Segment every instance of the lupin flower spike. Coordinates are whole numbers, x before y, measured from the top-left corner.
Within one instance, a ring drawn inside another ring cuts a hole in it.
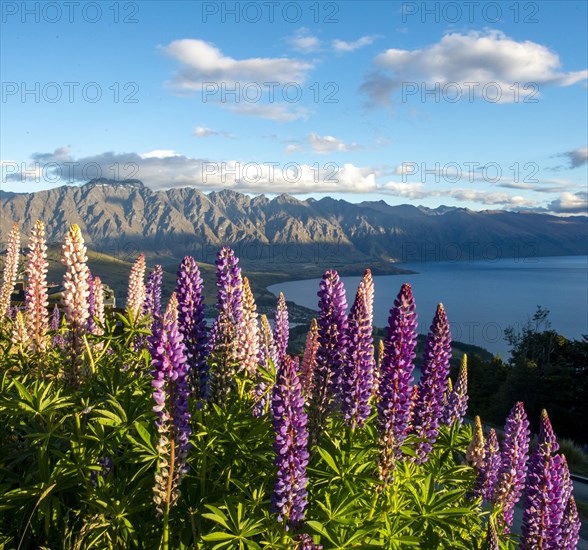
[[[105,321],[104,296],[104,289],[100,277],[96,276],[93,279],[94,307],[93,315],[99,323],[94,323],[94,328],[93,333],[100,336],[104,332],[100,325],[104,325]]]
[[[482,466],[478,468],[478,472],[475,485],[474,495],[481,497],[485,500],[490,501],[494,494],[496,483],[501,461],[499,445],[495,429],[491,428],[486,439],[484,447],[484,461]]]
[[[362,428],[371,411],[369,403],[372,393],[373,375],[375,368],[372,328],[373,314],[374,284],[369,268],[365,273],[359,285],[354,303],[350,311],[346,336],[347,352],[344,361],[341,398],[342,404],[342,410],[346,424],[354,428],[358,427]]]
[[[506,530],[512,526],[514,509],[515,504],[519,501],[524,489],[527,470],[527,463],[529,447],[529,422],[522,402],[517,402],[512,409],[506,421],[501,456],[501,464],[498,475],[493,502],[502,508],[503,518]]]
[[[449,394],[447,398],[447,403],[442,412],[442,418],[441,423],[450,426],[457,421],[461,426],[467,409],[468,400],[467,385],[468,370],[467,367],[467,355],[464,354],[458,378],[454,388]]]
[[[406,439],[411,403],[413,360],[415,356],[417,318],[412,290],[410,284],[403,284],[390,312],[384,354],[381,365],[377,407],[378,413],[377,423],[380,436],[380,455],[379,466],[381,479],[386,482],[390,480],[396,461],[400,456],[400,448]]]
[[[302,384],[303,394],[308,397],[311,393],[313,376],[316,363],[316,355],[319,343],[318,340],[318,325],[315,317],[313,318],[307,335],[303,357],[301,365],[300,379]]]
[[[298,360],[286,356],[272,392],[272,408],[275,437],[274,447],[275,459],[274,464],[277,468],[277,476],[272,497],[272,512],[277,513],[278,521],[284,521],[286,529],[295,528],[303,521],[307,502],[306,484],[308,480],[306,472],[308,461],[308,445],[307,416],[304,410],[304,399],[298,374]]]
[[[48,304],[47,274],[48,268],[45,228],[43,222],[37,221],[32,229],[26,266],[27,281],[25,299],[25,306],[27,327],[33,350],[39,352],[44,352],[48,346],[47,332],[49,327]]]
[[[424,439],[417,443],[415,448],[416,456],[414,460],[418,463],[425,462],[438,436],[439,420],[443,412],[443,397],[446,390],[451,358],[451,336],[444,305],[439,303],[426,341],[421,378],[418,385],[418,396],[414,408],[412,430],[418,438]]]
[[[202,399],[206,398],[209,370],[207,361],[208,343],[205,314],[205,305],[203,295],[203,283],[198,266],[194,258],[186,255],[178,269],[175,295],[177,299],[176,310],[179,330],[183,337],[183,341],[190,370],[190,383],[197,396]]]
[[[140,254],[131,269],[128,286],[126,306],[128,311],[130,312],[135,321],[142,313],[145,300],[146,292],[144,281],[146,267],[144,254]]]
[[[190,444],[189,439],[191,432],[188,402],[190,392],[187,379],[188,368],[184,345],[174,315],[163,317],[161,322],[155,324],[153,332],[148,338],[150,352],[152,357],[153,395],[155,403],[153,409],[158,417],[156,424],[159,435],[159,439],[156,447],[159,457],[153,490],[157,513],[166,517],[169,513],[169,509],[176,504],[179,496],[179,486],[188,469],[186,462]]]
[[[277,358],[278,368],[281,366],[285,358],[289,337],[289,331],[288,312],[286,302],[283,293],[280,293],[275,312],[274,341]]]
[[[478,469],[483,467],[485,459],[485,440],[480,417],[476,415],[473,431],[472,438],[466,450],[466,459],[469,464],[470,465]]]
[[[569,474],[565,460],[561,455],[552,455],[560,448],[546,411],[544,409],[541,414],[538,442],[531,455],[525,493],[525,503],[521,531],[521,550],[531,550],[537,548],[560,548],[562,535],[562,521],[569,496],[566,494],[569,481]]]
[[[161,315],[161,290],[163,279],[163,269],[161,265],[157,264],[149,274],[145,288],[145,299],[143,305],[143,315],[149,315],[154,319],[160,315]]]
[[[336,270],[327,270],[320,283],[319,298],[318,340],[319,344],[316,356],[316,363],[314,372],[312,398],[310,408],[309,430],[312,444],[317,441],[325,421],[334,406],[333,400],[338,400],[341,388],[343,363],[346,351],[347,317],[346,313],[347,305],[344,286]]]
[[[239,344],[240,334],[243,329],[243,288],[241,270],[238,264],[239,260],[231,249],[227,247],[223,247],[217,256],[217,305],[218,315],[213,324],[209,338],[210,346],[210,359],[209,398],[213,403],[220,404],[224,403],[233,386],[234,375],[242,369],[239,363]]]
[[[244,369],[249,376],[253,376],[256,372],[259,358],[259,333],[257,308],[253,294],[247,277],[243,277],[243,310],[242,329],[239,334],[238,359],[242,369]]]
[[[18,224],[14,225],[8,236],[7,245],[7,249],[4,266],[2,286],[0,288],[0,320],[5,316],[9,316],[10,304],[10,299],[13,292],[17,277],[18,271],[18,265],[20,250],[20,236]]]
[[[62,301],[68,329],[69,344],[72,362],[69,369],[66,373],[66,377],[74,384],[79,383],[81,374],[79,369],[84,348],[84,337],[88,330],[89,308],[89,270],[86,263],[87,262],[86,247],[79,227],[75,223],[70,228],[65,238],[65,242],[62,248],[62,261],[66,266],[66,271],[64,276]]]

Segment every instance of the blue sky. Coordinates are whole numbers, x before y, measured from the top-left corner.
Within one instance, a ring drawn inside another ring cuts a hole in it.
[[[587,211],[587,83],[587,2],[155,2],[2,2],[1,41],[2,115],[0,153],[3,191],[29,192],[96,177],[137,178],[153,189],[190,185],[206,191],[228,187],[248,193],[292,193],[300,198],[330,196],[351,201],[384,200],[392,204],[453,205],[476,209],[534,209],[567,214]]]

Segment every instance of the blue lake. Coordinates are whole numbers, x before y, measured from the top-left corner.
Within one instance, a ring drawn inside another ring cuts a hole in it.
[[[427,333],[438,302],[442,302],[446,309],[454,339],[481,346],[494,353],[500,353],[504,359],[508,356],[508,346],[503,337],[503,330],[509,326],[520,328],[531,318],[538,305],[549,310],[552,328],[568,338],[577,339],[588,332],[588,256],[485,260],[466,262],[434,262],[398,265],[419,272],[411,275],[375,276],[374,325],[381,327],[387,326],[388,314],[402,283],[407,282],[412,285],[419,316],[419,332]],[[313,309],[317,309],[319,278],[282,283],[270,286],[269,290],[274,293],[283,292],[287,300]],[[343,277],[350,306],[361,277]]]

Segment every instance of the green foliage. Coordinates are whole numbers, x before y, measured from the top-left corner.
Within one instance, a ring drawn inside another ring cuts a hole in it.
[[[0,416],[4,428],[0,432],[0,547],[20,549],[82,549],[159,548],[162,536],[163,522],[156,515],[151,493],[158,459],[149,354],[134,344],[147,334],[146,322],[119,315],[105,323],[103,336],[89,338],[84,363],[91,366],[92,375],[78,387],[69,386],[61,377],[63,358],[60,348],[53,348],[42,356],[25,356],[12,349],[6,332],[0,340]],[[404,448],[407,458],[398,463],[392,483],[385,487],[378,478],[378,439],[374,413],[363,429],[349,430],[336,415],[328,420],[320,445],[312,449],[308,471],[309,504],[302,530],[327,549],[482,548],[488,511],[481,510],[480,501],[467,498],[475,477],[475,471],[465,464],[464,455],[471,436],[470,426],[443,428],[427,463],[419,467],[409,460],[416,438],[409,436]],[[192,449],[188,458],[189,472],[183,481],[178,505],[170,513],[170,548],[179,549],[284,549],[295,548],[297,532],[287,531],[269,510],[275,476],[272,426],[268,417],[253,418],[253,382],[243,376],[236,379],[233,390],[223,404],[199,408],[192,403]],[[262,374],[268,385],[276,378],[273,368]],[[503,548],[512,543],[505,537]]]

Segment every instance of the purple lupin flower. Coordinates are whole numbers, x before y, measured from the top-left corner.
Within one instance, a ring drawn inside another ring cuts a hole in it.
[[[294,550],[323,550],[323,545],[319,544],[317,545],[309,534],[304,533],[297,535],[294,539],[297,544]]]
[[[316,356],[310,412],[310,434],[312,443],[317,441],[324,422],[332,408],[334,397],[338,398],[341,388],[343,363],[346,351],[347,311],[347,304],[344,286],[336,270],[327,270],[320,283],[319,298],[318,338],[319,344]]]
[[[274,341],[276,349],[277,361],[277,367],[279,368],[283,364],[286,354],[289,338],[289,329],[288,312],[286,302],[283,293],[280,293],[275,312],[274,331]]]
[[[341,395],[342,399],[342,410],[346,424],[353,429],[357,427],[362,428],[371,411],[369,400],[372,394],[373,375],[375,367],[372,327],[374,287],[371,271],[367,269],[359,285],[355,299],[348,318],[348,325],[346,338],[347,346],[347,351],[344,363]]]
[[[154,488],[154,500],[158,514],[166,515],[170,508],[176,504],[179,496],[179,486],[188,469],[186,462],[188,452],[190,448],[189,437],[191,433],[190,416],[188,409],[189,388],[188,383],[188,366],[181,334],[178,329],[177,322],[172,316],[164,316],[162,322],[155,324],[153,333],[148,338],[150,352],[152,356],[153,396],[155,403],[153,409],[158,418],[156,424],[159,435],[159,439],[156,448],[159,456]]]
[[[513,407],[507,418],[504,433],[504,438],[501,455],[501,462],[492,503],[501,507],[506,531],[512,526],[514,507],[519,500],[524,490],[527,470],[527,463],[529,447],[529,422],[522,402],[518,401]]]
[[[523,515],[521,546],[521,550],[530,550],[536,548],[560,548],[561,536],[561,524],[566,504],[566,473],[567,465],[561,456],[551,454],[558,450],[559,446],[547,413],[544,409],[541,414],[539,434],[537,445],[532,454],[530,460],[525,493],[525,499],[526,503]]]
[[[209,339],[211,352],[210,357],[211,367],[209,371],[209,397],[214,403],[221,404],[225,401],[233,386],[233,377],[240,370],[238,342],[242,326],[243,313],[242,294],[243,296],[241,269],[238,265],[238,260],[231,249],[227,247],[223,247],[217,256],[217,303],[218,315],[212,327]]]
[[[494,493],[501,461],[500,456],[500,450],[495,428],[491,428],[485,441],[484,448],[484,462],[478,469],[474,492],[474,496],[482,497],[485,500],[490,501]]]
[[[208,350],[207,343],[208,336],[206,331],[205,306],[203,295],[203,282],[195,259],[190,256],[186,256],[181,263],[177,272],[176,291],[178,322],[178,329],[182,335],[189,367],[189,381],[192,389],[198,398],[205,399],[207,390],[209,371],[207,360],[207,354]],[[152,301],[156,305],[157,299]]]
[[[422,375],[418,385],[417,399],[414,407],[412,424],[414,434],[424,440],[416,443],[415,448],[416,456],[414,460],[418,463],[425,462],[438,436],[439,420],[443,411],[443,395],[446,390],[451,358],[451,336],[446,314],[443,304],[439,304],[426,341],[422,369]]]
[[[319,344],[318,339],[318,325],[316,319],[313,318],[307,335],[303,357],[300,372],[300,377],[302,385],[303,393],[306,397],[310,396],[312,388],[312,384],[316,362],[316,356]]]
[[[65,341],[64,336],[60,333],[61,319],[60,312],[58,306],[55,304],[51,318],[50,325],[50,329],[54,334],[51,340],[52,346],[55,348],[63,349],[65,345]]]
[[[163,270],[162,266],[158,264],[154,268],[149,274],[145,288],[145,297],[143,305],[143,315],[150,315],[155,320],[161,313],[161,290],[163,279]]]
[[[411,285],[403,284],[391,310],[380,371],[380,380],[377,405],[380,454],[379,466],[381,479],[388,482],[395,465],[396,460],[400,455],[400,448],[406,437],[410,412],[413,360],[415,356],[417,318]]]
[[[463,355],[460,371],[454,388],[450,391],[447,398],[447,402],[442,411],[441,419],[441,423],[445,425],[450,426],[457,422],[461,425],[463,424],[463,419],[467,410],[468,399],[467,386],[467,378],[468,374],[467,363],[467,354]]]
[[[298,359],[286,356],[282,367],[279,371],[277,380],[272,392],[272,402],[273,424],[275,435],[274,450],[276,454],[274,464],[277,468],[277,476],[272,497],[272,511],[277,513],[278,521],[284,521],[286,529],[295,528],[303,521],[307,500],[306,485],[308,481],[306,470],[308,462],[308,443],[307,416],[304,410],[304,400],[298,375]]]
[[[579,540],[579,534],[581,526],[581,522],[579,516],[576,503],[574,497],[570,496],[563,515],[561,526],[561,537],[560,546],[561,550],[576,550]]]

